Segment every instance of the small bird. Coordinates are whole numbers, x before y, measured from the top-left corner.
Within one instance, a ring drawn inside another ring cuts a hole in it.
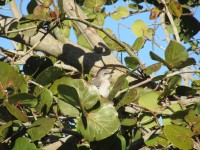
[[[109,79],[112,75],[112,71],[111,73],[110,71],[106,69],[101,69],[103,70],[100,70],[95,78],[93,79],[92,84],[96,86],[98,88],[99,92],[99,94],[103,96],[105,98],[107,98],[110,92],[110,84],[111,86]]]

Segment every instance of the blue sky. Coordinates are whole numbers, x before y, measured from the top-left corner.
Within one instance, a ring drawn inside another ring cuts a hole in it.
[[[118,20],[120,21],[114,21],[110,16],[106,19],[104,27],[112,29],[113,33],[115,33],[116,37],[120,36],[120,40],[125,42],[131,45],[133,44],[137,37],[132,33],[131,29],[128,29],[122,26],[119,26],[119,24],[122,24],[130,28],[131,28],[132,25],[134,21],[139,20],[137,19],[142,20],[148,25],[152,28],[154,26],[150,26],[154,23],[154,20],[150,22],[149,18],[150,12],[145,12],[147,13],[142,13],[138,15],[135,15],[126,19]],[[150,51],[153,51],[162,57],[164,57],[164,51],[160,49],[155,45],[153,50],[152,43],[147,41],[143,49],[138,52],[138,56],[141,58],[142,62],[146,64],[146,66],[153,64],[156,61],[151,60],[149,54]],[[156,30],[156,34],[155,39],[162,47],[166,48],[167,46],[167,42],[162,40],[164,40],[164,35],[163,31],[161,27],[160,27]],[[126,6],[127,8],[127,3],[120,1],[114,4],[114,6],[111,5],[105,8],[107,12],[112,12],[119,6]],[[4,39],[0,38],[0,46],[3,47],[10,49],[13,49],[13,47],[9,40]],[[200,11],[200,7],[192,10],[194,13],[196,18],[200,21]],[[5,15],[12,16],[12,15],[9,11],[0,9],[0,13]],[[23,1],[23,6],[22,4],[23,12],[25,15],[26,13],[26,6],[29,1]],[[199,57],[197,55],[191,54],[192,58],[193,56],[198,61],[200,61]],[[72,33],[71,40],[75,42],[76,42],[75,36]],[[163,73],[166,69],[167,68],[162,68],[158,73],[158,74]],[[199,38],[200,38],[200,32],[194,37]],[[18,5],[20,4],[20,0],[16,0]],[[125,57],[128,55],[125,53],[123,53],[123,57]],[[156,23],[160,23],[160,19],[158,19]],[[189,45],[183,45],[188,49]],[[149,7],[153,7],[154,6],[148,5]],[[7,9],[10,6],[6,6]]]

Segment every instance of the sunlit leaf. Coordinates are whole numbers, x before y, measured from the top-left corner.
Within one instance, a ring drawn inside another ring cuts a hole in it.
[[[98,141],[110,136],[115,133],[118,129],[120,125],[120,122],[118,118],[118,114],[114,107],[104,105],[88,113],[85,119],[79,118],[77,121],[77,127],[81,134],[89,141]],[[87,125],[85,126],[84,124],[85,124]],[[84,123],[82,122],[86,122]]]
[[[159,102],[158,97],[159,99],[160,93],[155,91],[150,91],[152,92],[149,92],[143,95],[141,95],[138,101],[139,105],[143,106],[144,107],[148,108],[152,110],[160,110],[161,108],[162,107],[158,104]]]
[[[85,6],[89,8],[98,8],[102,6],[106,3],[106,0],[85,0],[84,3]]]
[[[144,37],[144,36],[146,33],[148,29],[148,27],[145,22],[144,22],[141,20],[136,20],[132,25],[132,30],[134,34],[138,37]]]
[[[71,117],[78,117],[80,114],[78,110],[78,109],[73,106],[62,100],[58,99],[57,104],[58,102],[58,107],[60,111],[63,115],[67,115]]]
[[[40,140],[43,137],[48,133],[49,133],[51,128],[53,127],[55,120],[51,118],[39,118],[34,122],[33,123],[28,129],[27,132],[30,136],[31,138],[32,143],[34,141]]]
[[[16,139],[15,144],[13,148],[13,150],[23,150],[21,149],[26,150],[40,150],[38,149],[37,149],[35,144],[33,143],[29,143],[31,142],[30,139],[29,139],[25,137],[20,137]]]
[[[164,134],[169,141],[176,147],[180,148],[181,149],[192,149],[193,147],[193,142],[191,138],[194,135],[191,130],[187,128],[182,126],[172,125],[166,125],[168,126],[164,126],[163,133],[164,131]]]

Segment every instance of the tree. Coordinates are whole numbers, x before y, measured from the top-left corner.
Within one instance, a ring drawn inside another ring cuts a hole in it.
[[[0,37],[11,40],[14,46],[14,50],[9,50],[0,46],[0,98],[1,102],[0,109],[0,137],[2,149],[88,149],[120,149],[138,149],[147,147],[158,149],[200,149],[199,137],[200,131],[200,74],[199,65],[194,55],[199,55],[199,39],[194,37],[200,31],[200,23],[194,16],[190,9],[200,6],[200,2],[191,0],[181,1],[170,0],[144,1],[134,0],[128,1],[128,7],[120,6],[113,12],[107,12],[104,6],[114,5],[118,0],[56,0],[31,0],[27,6],[28,15],[24,15],[14,0],[2,0],[0,4],[2,9],[9,4],[13,17],[0,14]],[[132,46],[119,40],[111,30],[103,27],[107,17],[111,17],[115,20],[126,19],[148,11],[150,20],[155,20],[154,28],[150,28],[143,20],[136,20],[132,25],[132,32],[137,38]],[[154,51],[143,55],[150,55],[151,59],[157,61],[149,66],[144,65],[137,54],[149,42],[163,49],[156,37],[158,33],[156,32],[159,25],[163,28],[167,45],[164,49],[164,59]],[[110,92],[107,98],[99,95],[97,87],[91,85],[93,79],[101,69],[111,70],[112,74]],[[124,58],[125,65],[114,56],[113,51],[120,53],[127,53],[130,55]],[[161,66],[166,66],[168,71],[158,76],[153,76],[154,72],[160,71]],[[73,29],[77,39],[77,43],[70,41],[70,33]],[[186,44],[190,45],[188,49],[184,48]],[[157,23],[160,17],[161,23]]]

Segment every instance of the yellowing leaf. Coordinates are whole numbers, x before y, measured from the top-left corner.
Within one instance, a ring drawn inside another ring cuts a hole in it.
[[[144,37],[144,36],[148,29],[148,27],[145,22],[144,22],[141,20],[136,20],[132,25],[132,30],[134,34],[138,37]]]

